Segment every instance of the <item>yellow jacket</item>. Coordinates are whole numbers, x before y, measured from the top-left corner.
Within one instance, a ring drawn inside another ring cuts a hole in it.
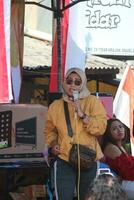
[[[81,108],[85,114],[86,114],[90,117],[90,121],[88,125],[85,126],[83,123],[83,120],[78,117],[75,117],[75,114],[74,109],[70,103],[68,103],[68,107],[70,115],[71,124],[74,134],[73,138],[68,135],[67,127],[65,117],[64,110],[63,99],[56,100],[49,106],[46,123],[45,126],[45,141],[48,145],[50,148],[54,141],[58,141],[57,142],[60,146],[61,154],[58,156],[62,159],[68,161],[69,153],[71,147],[71,143],[74,142],[86,145],[96,150],[97,153],[96,160],[100,159],[103,155],[97,140],[96,136],[102,135],[104,132],[106,127],[107,121],[106,112],[102,104],[98,98],[94,96],[90,95],[88,97],[81,99],[80,98],[80,102]]]

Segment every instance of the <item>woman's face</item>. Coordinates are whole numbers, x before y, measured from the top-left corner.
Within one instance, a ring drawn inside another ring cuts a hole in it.
[[[73,72],[74,73],[69,74],[68,78],[67,76],[65,83],[66,81],[66,91],[69,96],[72,96],[74,90],[79,91],[80,87],[81,87],[82,81],[79,75],[78,74]]]
[[[110,129],[112,138],[116,141],[122,141],[125,137],[125,128],[122,123],[118,121],[114,121],[113,123],[112,121],[111,128]]]

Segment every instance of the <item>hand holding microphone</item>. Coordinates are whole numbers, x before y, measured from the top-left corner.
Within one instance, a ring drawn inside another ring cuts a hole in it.
[[[75,108],[75,113],[77,114],[76,117],[78,115],[81,119],[85,119],[87,116],[81,109],[79,99],[79,95],[78,91],[74,90],[73,93],[73,101],[74,103],[73,104]]]
[[[73,96],[72,94],[73,98],[73,102],[75,103],[73,103],[75,110],[76,114],[78,111],[79,107],[80,107],[79,103],[78,99],[79,101],[78,92],[77,90],[73,90]]]
[[[79,94],[77,90],[74,90],[73,93],[73,102],[75,103],[73,103],[75,110],[75,114],[76,112],[79,117],[80,117],[84,114],[83,113],[80,106],[79,98]]]

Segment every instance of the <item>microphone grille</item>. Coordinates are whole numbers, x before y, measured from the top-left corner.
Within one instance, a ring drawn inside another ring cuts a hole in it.
[[[78,91],[74,90],[73,93],[73,97],[74,101],[78,100]]]

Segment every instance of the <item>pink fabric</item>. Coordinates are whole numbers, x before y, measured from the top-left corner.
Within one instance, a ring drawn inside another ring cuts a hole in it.
[[[1,45],[0,52],[0,102],[8,102],[9,97],[8,84],[8,77],[7,66],[6,55],[6,51],[5,34],[5,30],[4,26],[5,28],[4,19],[4,0],[1,0],[0,3],[0,47]]]

